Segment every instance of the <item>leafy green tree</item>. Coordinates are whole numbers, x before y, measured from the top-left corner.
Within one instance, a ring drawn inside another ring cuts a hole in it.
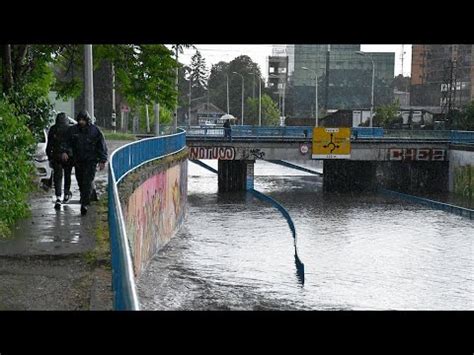
[[[19,218],[25,217],[28,213],[27,197],[32,187],[31,178],[33,174],[33,168],[31,157],[34,150],[34,139],[32,133],[27,127],[28,116],[18,112],[17,108],[5,98],[0,98],[0,238],[9,235],[9,226]]]
[[[373,122],[374,126],[382,127],[387,128],[392,128],[398,124],[400,124],[401,117],[397,114],[400,109],[400,105],[398,101],[396,102],[385,105],[381,105],[376,108],[374,117]]]
[[[269,95],[265,94],[262,97],[261,109],[262,123],[263,126],[278,126],[280,123],[280,113],[277,104],[273,101]],[[259,111],[259,100],[257,97],[256,99],[248,98],[246,103],[247,111],[245,118],[245,124],[254,125],[259,125],[259,119],[258,115]]]
[[[126,45],[93,45],[94,68],[98,67],[102,61],[108,61],[114,64],[116,76],[116,89],[131,106],[145,104],[151,104],[156,101],[163,105],[171,108],[175,106],[176,96],[174,69],[179,66],[173,56],[173,52],[163,45],[140,45],[128,44]],[[83,45],[70,45],[63,50],[58,58],[60,78],[55,88],[61,98],[76,97],[83,91]]]
[[[452,110],[449,117],[449,122],[451,122],[451,129],[460,130],[474,130],[474,101],[472,101],[460,110]]]
[[[238,75],[234,74],[234,72],[241,74],[244,79],[244,102],[251,96],[253,99],[254,89],[258,90],[258,79],[262,80],[259,66],[246,55],[242,55],[234,59],[230,62],[220,62],[212,66],[209,78],[209,86],[211,101],[226,112],[227,110],[227,76],[229,80],[229,103],[230,113],[237,117],[241,117],[242,93],[242,78]],[[247,117],[247,115],[244,110],[244,116]],[[265,93],[262,89],[262,95]],[[254,75],[257,77],[256,81]],[[253,86],[255,81],[255,88]]]
[[[0,72],[2,77],[1,90],[4,96],[8,98],[9,102],[13,104],[18,113],[26,115],[25,123],[34,135],[38,136],[49,121],[51,106],[47,97],[51,86],[54,82],[54,77],[52,67],[58,54],[62,49],[62,46],[50,45],[14,45],[6,44],[2,46],[2,59],[0,63]]]
[[[191,59],[190,70],[190,75],[188,79],[192,80],[191,81],[191,85],[196,94],[192,96],[199,96],[203,96],[207,90],[207,86],[208,72],[205,61],[200,52],[196,50],[196,52]]]

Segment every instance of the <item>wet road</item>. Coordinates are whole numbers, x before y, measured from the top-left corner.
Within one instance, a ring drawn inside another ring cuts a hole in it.
[[[287,208],[295,223],[298,240],[298,253],[306,268],[304,287],[298,281],[294,260],[293,240],[288,225],[277,210],[246,193],[217,194],[217,175],[189,162],[188,211],[185,224],[175,237],[153,260],[138,282],[138,289],[142,309],[159,310],[315,310],[340,309],[411,310],[474,309],[474,221],[451,214],[395,199],[369,194],[351,196],[322,193],[322,181],[319,177],[258,160],[255,169],[255,188],[279,201]],[[215,168],[216,161],[204,161]]]

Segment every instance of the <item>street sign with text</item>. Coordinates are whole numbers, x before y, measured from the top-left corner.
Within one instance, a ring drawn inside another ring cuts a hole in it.
[[[350,159],[351,155],[351,149],[350,138],[351,132],[350,128],[339,128],[315,127],[313,130],[312,159]]]

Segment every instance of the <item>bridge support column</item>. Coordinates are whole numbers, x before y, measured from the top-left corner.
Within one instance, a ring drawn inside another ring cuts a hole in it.
[[[384,187],[398,191],[407,193],[426,192],[448,192],[449,168],[449,161],[407,161],[405,162],[381,162],[379,165],[379,174],[381,177],[381,182]]]
[[[232,160],[218,160],[218,192],[243,191],[253,188],[254,166],[254,161]]]
[[[329,192],[358,192],[370,190],[374,190],[376,187],[376,162],[366,161],[336,160],[324,160],[323,167],[324,176],[323,177],[323,190]]]

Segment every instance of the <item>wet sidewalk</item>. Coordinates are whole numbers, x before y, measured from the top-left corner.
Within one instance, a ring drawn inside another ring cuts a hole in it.
[[[112,297],[109,240],[107,224],[107,167],[102,171],[98,171],[95,180],[99,201],[91,204],[87,216],[80,215],[79,191],[73,169],[71,189],[73,196],[69,203],[61,206],[60,210],[54,210],[54,190],[36,192],[30,197],[31,217],[20,221],[13,227],[13,237],[6,240],[0,240],[0,310],[112,310]],[[129,142],[123,141],[107,141],[109,155],[117,148]]]

